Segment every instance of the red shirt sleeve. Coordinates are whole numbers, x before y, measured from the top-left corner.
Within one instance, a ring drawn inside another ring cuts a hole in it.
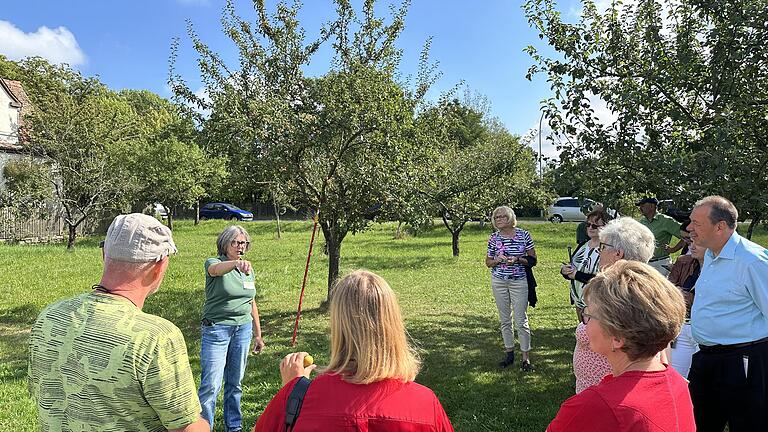
[[[435,396],[435,430],[438,432],[454,432],[454,428],[453,428],[447,415],[444,409]]]
[[[597,432],[618,430],[619,424],[614,414],[611,409],[601,397],[592,389],[588,389],[566,400],[562,405],[556,416],[547,428],[547,432],[572,432],[588,431]]]
[[[278,432],[285,431],[285,417],[287,400],[296,382],[301,377],[297,377],[282,387],[269,403],[259,418],[254,428],[254,432]]]

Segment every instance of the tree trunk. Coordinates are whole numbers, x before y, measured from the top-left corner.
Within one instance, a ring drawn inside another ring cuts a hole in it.
[[[398,221],[398,223],[396,231],[394,237],[394,239],[402,239],[403,236],[402,233],[401,229],[402,225],[402,221]]]
[[[459,245],[460,232],[461,232],[466,222],[462,222],[456,226],[453,225],[456,221],[452,218],[450,224],[448,220],[447,214],[443,214],[442,219],[445,226],[449,231],[452,235],[452,253],[454,257],[458,257],[460,252]]]
[[[463,226],[460,227],[451,232],[452,236],[452,249],[453,255],[454,257],[458,257],[460,252],[459,245],[459,239],[461,231],[463,228]]]
[[[194,225],[196,226],[199,224],[200,220],[200,201],[198,198],[195,203],[195,216]]]
[[[325,245],[327,249],[327,254],[329,259],[327,295],[326,302],[331,300],[332,288],[339,276],[340,255],[341,247],[344,236],[334,224],[327,222],[320,222],[325,239]]]
[[[70,223],[68,223],[68,235],[67,250],[73,250],[75,246],[76,232],[77,225],[74,225]]]
[[[329,248],[328,290],[327,295],[327,300],[330,300],[331,296],[331,291],[335,283],[339,276],[340,255],[341,243],[334,240],[328,242]]]
[[[746,238],[751,240],[752,235],[755,227],[761,222],[762,216],[762,212],[756,212],[753,216],[746,235]]]
[[[172,209],[168,209],[168,227],[172,232],[173,228],[173,211]],[[174,207],[175,209],[175,206]]]
[[[279,210],[275,196],[273,195],[273,205],[276,219],[277,223],[277,238],[281,240],[281,232],[280,217]]]

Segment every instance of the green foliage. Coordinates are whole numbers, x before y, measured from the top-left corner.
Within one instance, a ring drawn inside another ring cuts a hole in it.
[[[226,176],[225,159],[211,156],[197,145],[198,134],[188,109],[174,104],[148,91],[124,90],[118,93],[111,91],[95,77],[86,77],[65,65],[53,65],[40,58],[32,58],[17,62],[9,62],[0,57],[0,68],[21,81],[32,102],[32,109],[25,116],[22,131],[28,138],[24,143],[24,151],[39,165],[38,160],[46,166],[11,183],[15,196],[28,196],[30,202],[39,202],[43,191],[53,189],[56,202],[61,205],[69,233],[68,248],[74,247],[77,226],[102,214],[122,210],[135,203],[162,202],[170,206],[189,206],[219,186]],[[48,183],[47,190],[38,184],[43,177]]]
[[[2,174],[5,180],[5,188],[0,193],[0,207],[10,208],[21,216],[28,217],[38,214],[47,207],[46,203],[52,196],[51,179],[52,175],[48,166],[36,162],[32,159],[25,158],[21,160],[11,161],[4,166]]]
[[[283,201],[312,210],[319,210],[319,218],[330,260],[328,283],[329,290],[338,275],[341,244],[347,235],[367,228],[373,207],[402,204],[403,179],[416,165],[415,161],[422,150],[416,146],[414,120],[418,98],[426,92],[432,74],[423,55],[422,66],[428,69],[420,73],[415,91],[409,91],[395,80],[401,52],[393,45],[403,28],[408,2],[392,12],[389,22],[374,14],[375,1],[365,1],[359,15],[347,1],[336,0],[336,20],[322,28],[316,40],[307,42],[297,17],[301,4],[278,3],[274,15],[269,14],[263,1],[256,1],[257,22],[253,24],[239,17],[231,1],[226,4],[223,19],[224,31],[238,49],[238,69],[230,68],[221,57],[199,39],[190,24],[189,34],[200,57],[199,65],[207,99],[197,97],[176,73],[171,70],[171,85],[178,98],[210,111],[210,115],[200,117],[206,147],[227,155],[234,164],[241,164],[248,179],[236,179],[233,185],[244,194],[255,193],[254,184],[263,191],[276,194]],[[301,69],[311,61],[313,54],[325,43],[331,43],[335,56],[327,72],[319,77],[306,77]],[[174,47],[173,63],[178,47]]]
[[[34,156],[43,159],[54,173],[53,186],[56,198],[64,209],[64,219],[69,229],[69,248],[74,246],[75,230],[82,222],[107,209],[120,207],[127,204],[130,194],[136,188],[130,162],[135,154],[133,147],[138,134],[134,127],[135,116],[130,106],[109,90],[95,78],[87,78],[65,65],[61,66],[52,65],[39,58],[30,58],[19,63],[22,81],[35,109],[25,116],[23,130],[29,137],[24,149]]]
[[[768,15],[768,3],[764,0],[738,2],[645,0],[626,4],[614,3],[603,13],[590,1],[584,1],[582,18],[576,23],[566,23],[558,11],[554,0],[528,0],[524,6],[529,22],[558,54],[549,58],[533,47],[526,49],[535,61],[528,74],[545,73],[551,86],[552,96],[543,106],[554,131],[567,140],[561,146],[564,171],[572,174],[580,170],[586,173],[582,178],[572,178],[587,195],[609,202],[617,200],[628,192],[656,194],[663,198],[674,198],[682,207],[703,196],[718,193],[730,198],[747,214],[759,220],[768,205],[767,144],[768,120],[764,113],[768,97],[768,74],[765,67],[767,55],[763,42],[768,36],[765,20]],[[616,116],[616,121],[608,122],[598,116],[596,102],[602,100]]]
[[[197,145],[181,142],[176,137],[172,136],[161,141],[152,143],[144,147],[138,157],[137,166],[140,170],[138,176],[142,180],[143,188],[140,195],[148,203],[157,202],[162,203],[170,208],[178,206],[186,208],[192,207],[198,200],[207,195],[208,191],[226,179],[228,174],[224,159],[207,156]],[[173,216],[169,214],[170,221]]]
[[[226,157],[209,155],[197,143],[200,134],[195,128],[190,112],[182,107],[147,91],[123,90],[119,95],[131,105],[139,121],[140,140],[135,161],[135,171],[140,188],[136,194],[137,200],[147,203],[159,202],[172,209],[178,206],[188,208],[204,197],[220,189],[228,175]],[[173,216],[169,213],[169,226],[173,225]]]
[[[535,170],[535,157],[532,151],[520,142],[519,137],[512,135],[497,121],[486,121],[479,112],[454,100],[444,99],[438,105],[424,111],[419,117],[419,126],[428,140],[434,140],[429,147],[433,152],[428,165],[424,167],[413,180],[414,187],[420,192],[422,205],[441,217],[445,226],[452,234],[453,256],[459,256],[459,236],[466,223],[474,219],[484,219],[498,205],[541,205],[543,198],[536,181]]]
[[[20,80],[22,75],[22,70],[16,62],[9,60],[4,55],[0,54],[0,77],[13,80]]]

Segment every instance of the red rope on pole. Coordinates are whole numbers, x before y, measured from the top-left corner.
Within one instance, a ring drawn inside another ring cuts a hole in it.
[[[299,320],[301,316],[301,311],[305,289],[308,275],[308,271],[313,248],[314,241],[318,223],[319,209],[315,214],[312,234],[311,236],[309,248],[303,279],[295,322],[293,332],[291,343],[291,346],[295,346],[296,342]]]

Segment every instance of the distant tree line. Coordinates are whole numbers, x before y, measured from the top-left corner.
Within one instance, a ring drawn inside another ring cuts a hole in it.
[[[250,21],[239,16],[231,1],[223,8],[223,30],[237,49],[238,59],[229,64],[198,37],[190,23],[189,36],[198,55],[203,92],[193,90],[174,67],[181,53],[179,41],[173,43],[169,83],[175,95],[173,103],[147,91],[111,91],[95,77],[86,77],[67,66],[54,66],[37,57],[14,63],[0,58],[0,76],[22,81],[35,106],[25,122],[25,150],[36,157],[26,175],[16,175],[15,194],[33,196],[32,179],[43,179],[65,210],[65,221],[70,228],[68,247],[74,247],[76,226],[102,213],[122,210],[138,203],[158,202],[171,206],[191,206],[208,196],[244,201],[253,196],[318,212],[329,260],[328,289],[338,277],[342,244],[347,235],[365,230],[374,221],[400,221],[417,231],[439,218],[452,237],[452,254],[458,257],[460,233],[468,221],[486,217],[496,205],[542,206],[548,197],[535,173],[536,155],[492,116],[477,98],[457,96],[455,89],[430,102],[424,96],[440,74],[429,58],[430,40],[425,41],[416,78],[402,78],[398,71],[402,53],[395,44],[405,25],[408,1],[383,18],[375,15],[375,1],[365,1],[358,12],[346,0],[336,0],[336,18],[322,28],[317,39],[307,40],[297,17],[301,3],[280,3],[270,12],[261,0],[254,1],[255,15]],[[310,77],[303,71],[322,46],[329,46],[335,53],[324,74]]]

